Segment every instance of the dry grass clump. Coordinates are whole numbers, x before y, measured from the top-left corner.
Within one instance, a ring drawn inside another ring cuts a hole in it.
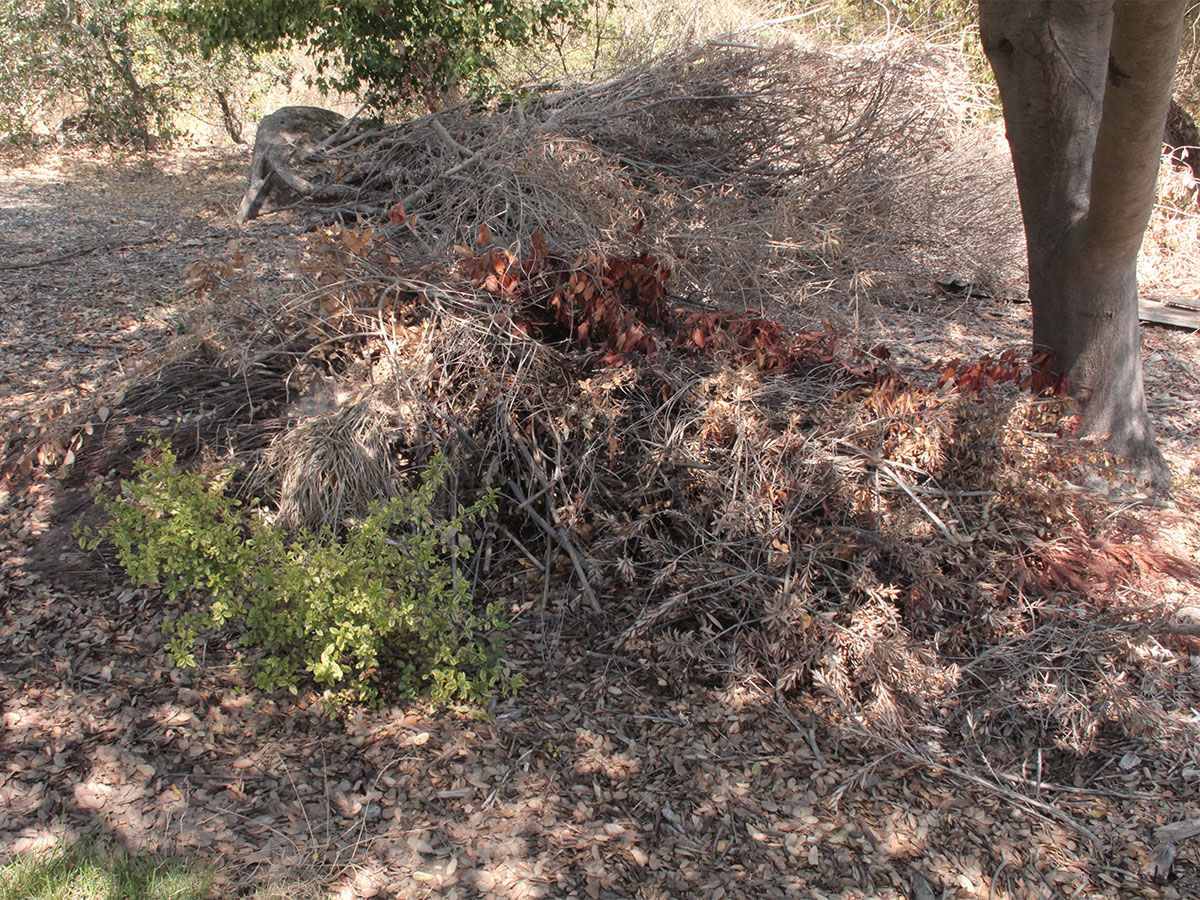
[[[1200,187],[1189,170],[1174,165],[1168,156],[1164,156],[1159,173],[1159,199],[1147,230],[1144,250],[1139,260],[1139,281],[1143,287],[1167,296],[1194,297],[1198,283],[1196,256],[1200,241]]]
[[[904,296],[916,271],[995,275],[997,248],[962,226],[1013,213],[1012,194],[995,187],[1008,173],[980,148],[971,151],[984,170],[950,178],[962,169],[961,149],[944,126],[976,98],[968,79],[939,48],[911,41],[875,46],[869,55],[808,51],[785,45],[766,47],[716,41],[677,47],[596,81],[537,87],[493,108],[459,106],[393,127],[359,132],[305,162],[318,186],[311,200],[346,214],[392,212],[396,249],[408,263],[444,263],[452,246],[466,242],[486,226],[492,240],[515,250],[538,229],[552,245],[580,252],[625,252],[633,241],[673,264],[680,292],[719,305],[828,314],[832,309],[848,311],[868,293]],[[984,192],[964,178],[993,180]]]

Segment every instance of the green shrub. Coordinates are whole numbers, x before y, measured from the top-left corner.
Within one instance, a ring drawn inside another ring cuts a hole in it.
[[[413,490],[386,503],[373,505],[368,515],[339,535],[328,529],[289,537],[282,528],[266,525],[228,494],[229,471],[211,479],[180,469],[171,448],[159,444],[154,461],[141,461],[117,497],[100,499],[111,518],[98,534],[84,533],[84,547],[93,548],[105,539],[116,547],[119,560],[134,584],[159,586],[167,599],[191,607],[168,621],[169,651],[176,665],[195,665],[195,640],[202,629],[228,630],[230,623],[241,626],[246,644],[263,650],[255,671],[255,684],[265,690],[285,687],[295,692],[303,676],[332,689],[336,700],[380,701],[382,687],[404,698],[428,687],[435,702],[482,701],[496,688],[511,689],[517,685],[501,672],[502,643],[494,636],[505,628],[501,603],[477,612],[466,580],[456,568],[456,558],[471,553],[463,528],[494,508],[492,493],[444,520],[431,512],[447,471],[445,460],[436,456]]]
[[[241,126],[237,116],[243,101],[288,78],[289,67],[282,59],[252,55],[231,47],[203,58],[198,41],[185,29],[159,13],[156,0],[0,0],[0,136],[14,141],[31,138],[35,129],[52,124],[66,112],[72,112],[58,125],[66,136],[149,150],[169,143],[182,135],[186,117],[219,117],[235,139]]]

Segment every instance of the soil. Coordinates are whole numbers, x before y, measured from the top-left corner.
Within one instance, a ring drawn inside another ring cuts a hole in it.
[[[0,481],[0,706],[0,859],[96,831],[137,849],[193,855],[219,865],[219,892],[281,886],[290,897],[329,891],[339,897],[807,897],[879,898],[1200,897],[1200,845],[1181,840],[1169,880],[1160,884],[1144,874],[1158,848],[1155,827],[1200,817],[1199,771],[1183,761],[1127,755],[1104,759],[1047,752],[1009,795],[886,752],[872,755],[839,739],[818,718],[745,686],[695,683],[650,661],[595,650],[569,598],[543,610],[539,596],[517,598],[511,654],[529,686],[483,713],[397,706],[331,720],[310,695],[264,697],[232,654],[200,670],[171,669],[164,656],[158,597],[74,552],[70,532],[89,502],[53,470]],[[247,151],[216,149],[127,158],[74,150],[9,162],[0,176],[0,407],[7,449],[17,432],[102,397],[120,373],[170,353],[181,339],[203,337],[205,303],[189,293],[185,267],[238,246],[254,263],[252,277],[262,290],[287,274],[278,238],[303,224],[285,215],[233,225],[248,163]],[[1146,329],[1148,392],[1166,451],[1187,493],[1200,475],[1195,399],[1200,393],[1200,354],[1195,335]],[[1001,301],[940,302],[877,320],[894,340],[936,358],[946,346],[1017,344],[1028,325],[1026,307]]]

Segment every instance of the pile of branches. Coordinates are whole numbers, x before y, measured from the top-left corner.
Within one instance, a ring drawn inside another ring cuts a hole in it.
[[[555,246],[599,252],[626,250],[636,230],[639,245],[672,264],[690,296],[713,304],[786,310],[846,307],[868,287],[879,292],[911,271],[995,256],[995,246],[972,248],[959,229],[946,226],[947,214],[994,220],[1004,203],[929,181],[952,151],[943,127],[947,102],[914,73],[917,48],[888,48],[875,57],[833,55],[790,48],[706,44],[677,49],[595,82],[532,86],[486,108],[465,104],[391,127],[347,127],[344,137],[310,151],[301,162],[312,188],[308,202],[349,221],[383,222],[397,251],[410,263],[442,264],[452,247],[485,227],[499,244],[513,248],[539,230]],[[973,210],[962,209],[965,197],[976,198]],[[919,77],[939,77],[923,68]]]
[[[724,684],[737,678],[776,699],[805,696],[843,728],[936,764],[1016,765],[1030,741],[1077,752],[1145,734],[1170,743],[1184,735],[1190,678],[1139,590],[1166,580],[1197,584],[1197,566],[1155,546],[1146,515],[1117,514],[1083,482],[1107,471],[1101,452],[1072,438],[1062,399],[1034,361],[1013,353],[916,368],[879,342],[863,346],[804,306],[817,285],[854,279],[841,264],[894,224],[887,200],[941,139],[939,109],[897,65],[798,52],[703,46],[592,84],[534,93],[492,110],[461,107],[323,151],[377,219],[310,233],[305,242],[302,291],[273,311],[270,326],[237,353],[247,374],[290,360],[271,395],[278,416],[270,446],[246,445],[246,485],[291,526],[338,526],[440,451],[452,462],[451,492],[465,502],[494,487],[502,507],[477,542],[480,592],[540,594],[547,657],[570,616],[600,644]],[[220,293],[219,271],[203,288]]]
[[[358,347],[359,361],[344,371],[360,402],[394,411],[392,438],[402,458],[417,462],[437,448],[453,459],[459,492],[499,488],[507,502],[485,554],[493,571],[541,571],[545,610],[592,610],[598,640],[726,682],[733,673],[779,697],[798,690],[847,727],[925,758],[1017,759],[1034,736],[1075,753],[1113,735],[1180,736],[1179,679],[1190,677],[1156,650],[1162,625],[1137,594],[1145,579],[1196,581],[1196,566],[1152,545],[1143,518],[1116,516],[1080,483],[1108,466],[1098,449],[1072,440],[1063,399],[1033,361],[1012,353],[915,370],[895,362],[887,345],[859,346],[803,301],[850,297],[879,235],[913,234],[936,257],[937,223],[889,206],[903,189],[932,176],[926,166],[945,141],[945,111],[913,72],[889,61],[709,45],[680,51],[602,82],[534,92],[504,107],[446,111],[327,152],[390,220],[313,235],[307,255],[314,340]],[[963,250],[961,206],[958,226],[942,236]],[[958,201],[987,205],[978,193]]]
[[[1152,734],[1168,742],[1185,736],[1179,687],[1189,676],[1161,644],[1168,608],[1148,609],[1138,591],[1165,578],[1200,584],[1200,568],[1155,546],[1143,518],[1117,514],[1082,479],[1101,477],[1110,465],[1098,448],[1071,438],[1067,402],[1039,361],[1012,352],[920,370],[895,365],[886,346],[862,347],[830,325],[797,330],[756,311],[688,307],[677,293],[671,267],[650,252],[563,254],[534,231],[523,255],[495,244],[485,229],[456,251],[455,277],[428,281],[404,264],[387,241],[367,230],[336,229],[311,239],[310,266],[336,257],[337,266],[311,283],[321,310],[312,323],[326,342],[343,336],[358,352],[355,403],[393,411],[389,435],[398,455],[417,463],[437,448],[453,461],[458,491],[469,497],[496,487],[505,501],[485,553],[492,571],[539,571],[545,615],[589,617],[599,644],[722,682],[736,676],[774,696],[813,696],[831,721],[922,758],[1015,762],[1034,735],[1076,754],[1108,738]],[[360,298],[355,309],[345,301],[348,283]]]

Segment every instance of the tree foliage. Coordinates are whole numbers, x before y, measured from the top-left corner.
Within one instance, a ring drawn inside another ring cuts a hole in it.
[[[0,0],[0,131],[12,136],[30,133],[39,119],[54,120],[66,114],[65,128],[108,143],[151,147],[167,142],[179,133],[179,111],[209,104],[225,118],[225,127],[234,132],[236,124],[232,98],[235,92],[244,96],[251,76],[283,77],[283,67],[264,64],[239,48],[229,47],[204,59],[197,39],[164,13],[159,0]]]
[[[171,17],[193,29],[207,53],[236,46],[253,52],[305,44],[313,55],[318,74],[317,87],[360,94],[377,107],[432,93],[459,82],[479,82],[495,69],[498,48],[526,46],[554,28],[579,22],[589,0],[201,0],[176,6]]]

